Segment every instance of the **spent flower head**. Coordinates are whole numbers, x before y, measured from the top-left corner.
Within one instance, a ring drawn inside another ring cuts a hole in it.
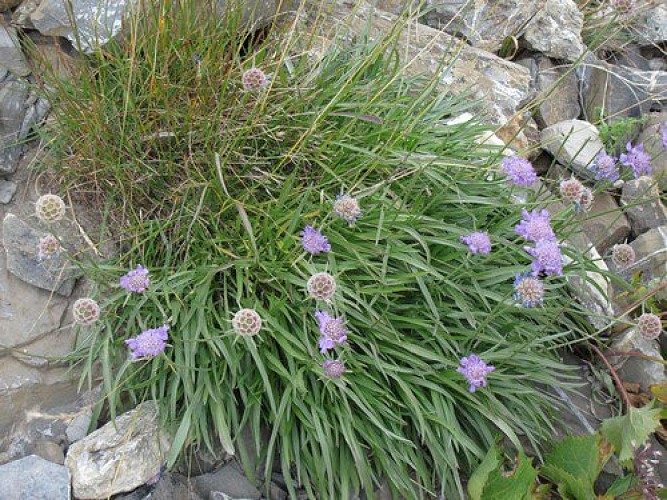
[[[515,292],[513,296],[515,300],[521,303],[525,307],[533,307],[542,304],[544,296],[544,285],[542,281],[528,273],[517,274],[515,278],[514,287]]]
[[[560,246],[558,242],[554,239],[544,239],[536,242],[534,247],[524,247],[527,252],[535,259],[531,265],[535,277],[542,271],[549,275],[562,275],[562,270],[563,264]]]
[[[636,256],[633,247],[628,244],[618,244],[613,246],[611,259],[615,266],[620,269],[624,269],[634,264]]]
[[[574,177],[570,177],[569,179],[564,179],[560,182],[559,186],[559,190],[561,197],[566,203],[575,204],[580,203],[583,190],[584,190],[584,186],[579,180]]]
[[[236,333],[242,336],[253,336],[258,334],[262,326],[262,320],[259,314],[253,309],[245,308],[236,312],[232,320],[232,327]]]
[[[467,357],[463,357],[460,361],[460,366],[456,371],[464,375],[470,385],[468,390],[473,394],[478,388],[487,386],[486,376],[495,370],[495,366],[488,365],[475,354],[471,354]]]
[[[318,322],[321,336],[318,343],[321,353],[325,353],[329,350],[334,349],[338,345],[343,344],[347,339],[347,329],[343,318],[330,316],[326,311],[316,311],[315,316]]]
[[[330,251],[331,247],[326,236],[308,224],[301,233],[302,239],[302,246],[306,252],[316,255],[321,253]]]
[[[363,215],[359,205],[358,199],[346,194],[339,194],[336,199],[333,206],[334,212],[335,215],[341,218],[351,225],[360,217]]]
[[[654,340],[659,337],[662,331],[662,326],[660,317],[652,313],[644,313],[637,319],[636,324],[639,333],[648,340]]]
[[[523,208],[522,213],[522,220],[519,224],[515,226],[515,232],[527,240],[535,242],[546,239],[555,239],[555,234],[551,226],[549,210],[543,209],[541,211],[535,210],[529,212]]]
[[[60,254],[61,250],[61,245],[58,239],[54,235],[50,233],[39,239],[38,250],[38,259],[41,261],[46,260],[52,257],[56,257]]]
[[[65,204],[61,197],[53,194],[46,194],[39,197],[35,205],[35,211],[37,218],[43,222],[50,223],[58,221],[64,217],[66,209]]]
[[[269,82],[268,76],[259,68],[254,67],[245,71],[242,76],[242,82],[243,88],[247,91],[255,91],[260,90],[268,86]]]
[[[537,181],[537,175],[535,170],[530,161],[519,156],[511,155],[503,158],[502,163],[502,167],[507,175],[508,181],[511,185],[522,186],[529,186],[533,184]]]
[[[589,187],[584,187],[581,196],[580,201],[576,205],[576,212],[588,211],[591,207],[594,200],[594,196],[592,191]]]
[[[468,235],[460,237],[460,241],[468,246],[470,251],[474,254],[480,253],[484,254],[488,254],[491,252],[492,246],[488,233],[484,232],[473,232]]]
[[[644,175],[650,175],[652,171],[651,158],[649,154],[645,152],[643,143],[640,144],[633,147],[629,141],[626,146],[627,152],[620,155],[619,161],[624,165],[632,168],[635,179],[636,179]]]
[[[125,289],[131,292],[142,293],[150,286],[151,282],[148,270],[139,264],[138,264],[136,269],[130,271],[120,278],[120,286]]]
[[[90,298],[81,298],[76,300],[72,308],[72,312],[75,323],[86,326],[93,324],[99,319],[100,313],[100,308],[96,301]]]
[[[154,329],[148,329],[135,337],[125,340],[125,344],[129,347],[132,360],[151,358],[159,355],[165,350],[168,337],[169,325],[164,325]]]
[[[336,289],[336,282],[333,276],[325,272],[320,272],[311,276],[307,283],[307,290],[311,297],[321,301],[329,302],[333,299]]]
[[[594,176],[594,180],[600,180],[614,182],[620,178],[620,170],[617,164],[617,159],[604,151],[600,151],[588,168]]]
[[[325,360],[322,365],[324,373],[326,377],[334,379],[338,379],[346,372],[346,368],[343,362],[339,360]]]
[[[613,9],[617,11],[621,16],[626,17],[631,15],[635,9],[636,5],[636,0],[612,0],[611,3]]]

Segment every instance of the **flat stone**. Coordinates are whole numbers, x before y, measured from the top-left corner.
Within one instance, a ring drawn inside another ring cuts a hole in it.
[[[663,123],[667,122],[667,107],[662,112],[651,112],[646,115],[647,120],[639,137],[636,143],[643,143],[645,150],[651,157],[651,161],[652,171],[651,175],[657,182],[662,192],[667,191],[667,149],[663,146],[660,128]]]
[[[26,102],[29,92],[27,84],[21,81],[11,80],[8,79],[0,84],[0,175],[6,175],[13,174],[16,170],[19,159],[23,151],[23,145],[19,143],[19,136],[25,115],[26,111]]]
[[[3,499],[12,500],[70,500],[70,477],[66,467],[52,463],[37,456],[34,455],[0,466],[0,490]]]
[[[649,230],[660,226],[667,225],[667,209],[660,199],[660,192],[656,183],[652,177],[643,176],[643,177],[625,182],[622,192],[621,203],[625,208],[625,212],[630,222],[634,234],[639,235]]]
[[[585,233],[589,238],[597,250],[599,254],[603,255],[607,253],[614,244],[625,242],[630,233],[630,226],[628,220],[612,196],[605,192],[596,193],[592,207],[589,211],[578,216],[578,218],[581,222]]]
[[[6,26],[0,22],[0,65],[14,74],[21,77],[31,74],[31,69],[25,58],[18,39],[16,31],[14,28]]]
[[[41,439],[35,443],[35,454],[48,461],[56,464],[63,465],[65,458],[62,447],[50,439]]]
[[[253,485],[248,480],[244,475],[238,465],[233,462],[224,466],[216,471],[199,476],[193,479],[193,483],[197,492],[204,498],[209,498],[213,492],[218,492],[224,494],[236,499],[259,499],[261,495],[260,491]]]
[[[71,473],[74,495],[80,499],[94,499],[105,498],[120,493],[131,491],[144,484],[152,478],[160,471],[170,447],[170,439],[160,428],[157,404],[153,401],[148,401],[138,406],[133,410],[123,414],[69,447],[65,462]]]
[[[92,410],[88,410],[83,413],[75,417],[68,425],[65,431],[68,442],[71,444],[82,439],[87,435],[93,416]]]
[[[664,365],[653,361],[643,359],[636,356],[616,356],[608,355],[609,359],[617,371],[620,378],[626,382],[639,384],[643,392],[650,393],[649,386],[667,381]],[[610,348],[610,352],[637,352],[658,359],[662,359],[657,340],[646,340],[634,327],[625,332],[613,342]]]
[[[576,119],[581,115],[581,108],[579,104],[579,94],[577,77],[569,64],[556,64],[550,59],[546,57],[540,57],[537,61],[537,69],[535,83],[538,93],[536,101],[541,103],[538,109],[538,121],[544,128],[564,121]]]
[[[578,59],[586,50],[581,36],[584,20],[583,15],[579,10],[576,3],[572,0],[546,0],[545,5],[538,10],[536,14],[526,26],[524,36],[529,48],[554,58],[572,62]]]
[[[636,258],[635,263],[629,271],[633,273],[640,272],[642,281],[652,288],[656,288],[662,285],[667,279],[667,225],[648,230],[629,244],[634,249]],[[659,300],[667,300],[667,289],[664,289],[655,296]]]
[[[591,178],[588,167],[593,161],[598,153],[604,149],[598,130],[595,126],[588,122],[580,120],[567,120],[550,126],[542,130],[540,138],[542,148],[556,158],[559,163],[569,168],[584,178]]]
[[[71,295],[76,280],[81,271],[68,262],[62,254],[40,262],[38,254],[38,246],[40,238],[47,232],[40,232],[28,226],[11,213],[6,215],[3,224],[3,241],[7,256],[7,269],[18,278],[36,287],[65,296]]]
[[[632,34],[639,44],[653,46],[667,41],[667,6],[663,3],[659,3],[654,6],[647,9],[636,19],[633,19],[632,28]]]
[[[2,179],[0,179],[0,203],[5,204],[10,203],[17,189],[17,185],[13,182]]]

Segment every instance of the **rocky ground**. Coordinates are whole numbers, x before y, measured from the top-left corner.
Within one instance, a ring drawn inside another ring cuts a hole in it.
[[[35,92],[40,66],[22,50],[19,37],[31,37],[42,56],[66,70],[68,58],[79,57],[69,43],[74,39],[62,4],[53,0],[0,0],[0,131],[0,215],[2,219],[0,267],[0,465],[0,499],[52,499],[117,497],[126,499],[259,498],[264,495],[249,482],[234,459],[202,453],[194,457],[194,479],[175,473],[160,474],[168,439],[158,432],[154,405],[149,402],[87,436],[87,431],[104,422],[92,422],[95,390],[77,392],[76,377],[59,358],[68,354],[74,341],[70,305],[87,287],[65,256],[45,263],[38,260],[36,242],[50,230],[34,217],[34,201],[50,189],[49,173],[38,175],[31,166],[48,158],[48,145],[34,137],[34,130],[48,118],[49,103]],[[473,85],[480,107],[497,131],[485,139],[489,143],[506,145],[531,158],[542,175],[543,185],[553,190],[561,179],[574,175],[590,182],[589,165],[603,146],[595,121],[600,109],[610,118],[637,117],[645,120],[626,140],[643,144],[652,157],[653,175],[619,183],[596,196],[591,210],[582,216],[583,231],[570,236],[571,245],[598,258],[601,273],[615,268],[609,257],[614,244],[629,242],[636,254],[635,265],[619,274],[627,282],[634,275],[664,303],[667,296],[667,212],[664,203],[667,186],[667,154],[660,139],[659,126],[667,121],[667,6],[649,3],[628,28],[634,39],[620,50],[605,48],[592,52],[583,41],[584,15],[572,0],[501,0],[497,2],[476,2],[473,8],[459,12],[464,3],[437,6],[410,26],[401,39],[409,72],[435,74],[443,57],[456,60],[442,77],[442,90],[467,93]],[[564,402],[561,421],[569,432],[590,433],[616,407],[588,362],[571,356],[567,361],[581,366],[581,391],[557,396]],[[650,385],[667,381],[663,365],[618,353],[636,351],[661,359],[659,342],[646,340],[633,330],[616,330],[612,359],[621,379],[637,394],[646,393]],[[610,327],[604,317],[623,317],[633,300],[627,286],[595,274],[599,288],[580,283],[579,299],[592,311],[591,321],[600,329]],[[68,243],[67,251],[97,255],[113,252],[113,247],[96,248],[86,230],[98,224],[85,209],[70,201],[66,219],[58,229]],[[330,26],[343,23],[353,30],[361,30],[371,10],[367,4],[353,10],[348,3],[336,4]],[[371,28],[377,32],[385,30],[410,6],[401,0],[380,0]],[[74,1],[74,12],[85,39],[82,49],[90,47],[98,2]],[[113,1],[103,29],[97,31],[103,42],[118,31],[125,6],[123,1]],[[283,477],[274,473],[270,498],[286,498]],[[500,58],[511,39],[511,57]],[[275,3],[270,1],[264,15],[275,11]]]

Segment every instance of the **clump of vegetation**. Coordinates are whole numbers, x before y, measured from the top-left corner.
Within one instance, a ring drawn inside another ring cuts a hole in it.
[[[626,145],[634,140],[646,119],[641,118],[627,117],[617,118],[613,120],[606,120],[602,116],[598,128],[600,133],[600,137],[605,147],[606,151],[616,155],[626,151]]]
[[[86,196],[122,228],[123,254],[109,261],[83,263],[96,288],[101,317],[83,331],[78,361],[91,380],[99,363],[110,413],[150,398],[160,402],[165,423],[175,431],[169,466],[186,450],[221,447],[239,454],[251,479],[257,478],[240,434],[249,429],[266,467],[259,475],[268,479],[275,461],[281,466],[291,496],[301,487],[311,498],[342,498],[363,488],[370,496],[380,478],[387,478],[392,490],[407,498],[464,495],[460,474],[471,471],[502,431],[518,448],[520,435],[537,447],[549,433],[551,401],[541,387],[567,383],[568,371],[560,362],[556,350],[588,328],[567,293],[563,273],[577,272],[582,264],[563,265],[557,238],[572,210],[561,216],[533,210],[535,174],[529,162],[514,157],[504,161],[506,177],[499,171],[500,158],[476,146],[475,138],[486,129],[474,120],[451,125],[444,121],[470,108],[466,100],[441,92],[437,80],[405,76],[396,54],[397,29],[374,41],[364,35],[351,42],[333,42],[320,58],[311,47],[310,30],[267,31],[261,36],[239,37],[238,25],[165,0],[131,24],[125,40],[102,48],[83,61],[72,82],[51,79],[58,175],[74,197]],[[265,445],[259,439],[266,428],[269,438]]]

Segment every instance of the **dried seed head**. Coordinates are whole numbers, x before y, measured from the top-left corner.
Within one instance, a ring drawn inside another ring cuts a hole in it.
[[[359,204],[358,199],[346,194],[338,195],[333,207],[334,209],[334,214],[346,221],[350,225],[354,223],[362,214]]]
[[[234,316],[232,320],[232,326],[236,333],[242,336],[253,336],[258,334],[262,325],[262,320],[258,313],[252,309],[246,308],[238,311]]]
[[[64,217],[66,208],[63,200],[59,196],[51,194],[47,194],[41,196],[36,203],[36,215],[41,221],[49,223],[59,221]]]
[[[73,313],[74,321],[78,324],[86,326],[94,323],[99,319],[100,313],[99,305],[93,299],[87,298],[81,298],[74,302],[72,311]]]
[[[612,261],[617,268],[624,269],[630,266],[634,263],[635,259],[635,254],[634,250],[631,245],[625,244],[618,244],[613,247],[612,252]]]
[[[59,240],[55,236],[51,234],[47,234],[39,240],[38,249],[38,257],[40,261],[49,259],[49,258],[57,256],[61,250],[61,246]]]
[[[657,315],[650,313],[645,313],[638,318],[636,323],[639,333],[645,338],[649,340],[654,340],[658,338],[662,331],[661,319]]]
[[[343,362],[339,360],[326,360],[322,365],[326,376],[333,379],[338,379],[346,372],[346,368]]]
[[[325,272],[321,272],[313,275],[307,282],[307,288],[308,292],[313,298],[327,302],[331,301],[335,293],[336,287],[336,282],[333,276]]]
[[[268,83],[268,78],[266,74],[259,68],[253,67],[243,73],[242,78],[242,84],[244,89],[248,91],[254,91],[259,90],[266,87]]]
[[[592,191],[590,188],[584,187],[578,205],[577,205],[580,210],[587,211],[591,208],[594,200],[594,196]]]
[[[568,203],[577,204],[581,202],[581,198],[584,190],[584,186],[577,178],[571,177],[570,179],[566,179],[560,182],[559,189],[560,193],[563,200]]]

